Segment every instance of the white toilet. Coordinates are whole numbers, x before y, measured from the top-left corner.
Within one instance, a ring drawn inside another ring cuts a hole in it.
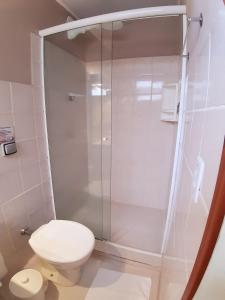
[[[95,240],[93,233],[88,228],[81,224],[73,221],[57,220],[52,220],[47,224],[43,225],[32,234],[29,240],[29,244],[38,257],[41,258],[42,264],[42,274],[48,279],[58,284],[65,286],[73,286],[79,281],[80,275],[80,268],[89,258],[94,248]]]

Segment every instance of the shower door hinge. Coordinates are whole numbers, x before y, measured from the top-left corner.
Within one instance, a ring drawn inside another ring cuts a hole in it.
[[[190,58],[190,53],[189,52],[186,54],[182,54],[181,57],[183,58],[187,58],[188,61]]]

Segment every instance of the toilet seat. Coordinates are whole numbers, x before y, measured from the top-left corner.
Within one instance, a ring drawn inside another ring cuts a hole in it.
[[[61,220],[53,220],[48,223],[42,226],[32,234],[29,240],[29,244],[36,254],[41,258],[53,263],[58,263],[67,264],[81,260],[88,256],[92,252],[94,248],[95,240],[93,233],[85,226],[79,223],[71,221]]]

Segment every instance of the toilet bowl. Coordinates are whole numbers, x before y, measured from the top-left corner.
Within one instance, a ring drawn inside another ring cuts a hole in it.
[[[80,275],[80,268],[89,258],[94,248],[95,240],[93,233],[88,228],[81,224],[73,221],[57,220],[52,220],[47,224],[43,225],[32,234],[29,240],[29,243],[32,249],[41,260],[42,264],[41,269],[42,273],[47,279],[64,286],[73,286],[79,281]]]

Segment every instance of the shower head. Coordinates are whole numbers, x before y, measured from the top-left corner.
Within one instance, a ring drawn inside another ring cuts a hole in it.
[[[88,26],[72,29],[67,31],[67,38],[70,40],[75,39],[78,35],[83,34],[84,34],[89,31],[93,29],[95,29],[99,27],[99,24],[95,24],[97,25]],[[102,28],[105,30],[119,30],[123,27],[123,23],[122,21],[118,21],[113,23],[113,27],[111,22],[109,23],[104,23],[102,24]],[[69,22],[74,21],[74,19],[72,17],[68,16],[66,21]]]
[[[87,31],[97,28],[98,25],[94,25],[90,26],[83,27],[72,29],[67,31],[67,38],[70,40],[75,39],[78,35],[83,34],[85,34]],[[70,22],[75,20],[72,17],[68,16],[67,18],[67,22]]]

